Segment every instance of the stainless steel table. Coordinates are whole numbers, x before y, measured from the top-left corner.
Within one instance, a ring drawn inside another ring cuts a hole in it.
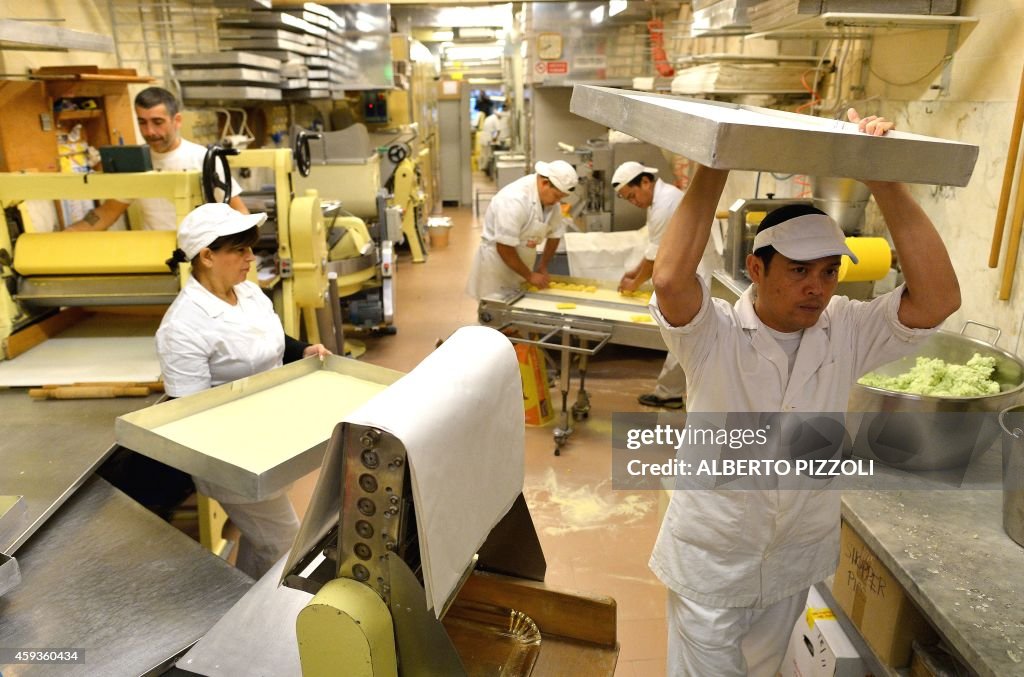
[[[0,440],[0,494],[24,496],[26,506],[21,527],[11,536],[6,528],[0,536],[0,553],[13,554],[84,481],[104,460],[114,440],[114,420],[117,416],[154,404],[161,395],[144,398],[120,398],[101,400],[55,400],[35,401],[29,398],[25,389],[0,390],[0,409],[3,413]]]
[[[16,553],[24,577],[20,585],[0,599],[0,648],[76,648],[84,651],[84,662],[72,665],[20,665],[1,668],[6,675],[130,675],[159,674],[170,661],[202,636],[252,585],[251,579],[213,555],[100,478],[92,476]]]

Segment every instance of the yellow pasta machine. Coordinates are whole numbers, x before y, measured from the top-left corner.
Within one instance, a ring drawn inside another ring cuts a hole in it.
[[[33,221],[28,201],[164,198],[173,203],[178,221],[204,201],[200,171],[101,174],[13,173],[0,175],[0,204],[4,207],[9,227],[0,230],[0,267],[5,284],[0,287],[0,335],[8,358],[7,338],[60,307],[138,305],[165,305],[172,301],[189,271],[186,265],[173,275],[165,262],[176,247],[174,231],[42,232]],[[312,190],[299,197],[291,194],[291,149],[245,150],[233,162],[245,167],[267,167],[273,171],[278,209],[277,237],[280,272],[281,314],[286,333],[298,335],[300,316],[305,315],[307,336],[314,340],[319,336],[312,310],[323,306],[327,287],[326,240],[318,196]]]

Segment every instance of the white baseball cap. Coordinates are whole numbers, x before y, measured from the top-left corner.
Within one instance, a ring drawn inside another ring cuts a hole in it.
[[[622,186],[629,183],[637,177],[644,173],[657,174],[658,168],[648,167],[636,161],[628,161],[621,164],[614,172],[611,182],[613,189],[617,190]]]
[[[535,170],[537,174],[548,179],[560,192],[567,193],[573,191],[578,183],[578,177],[574,168],[567,162],[561,160],[557,160],[549,163],[540,161],[535,164]]]
[[[196,208],[184,218],[177,231],[177,245],[184,253],[187,260],[192,260],[203,248],[207,247],[220,237],[239,233],[264,223],[268,216],[264,213],[242,214],[226,203],[207,203]]]
[[[797,261],[810,261],[829,256],[842,255],[849,256],[854,264],[858,263],[858,256],[847,246],[845,234],[832,218],[822,213],[804,213],[771,225],[755,235],[752,251],[756,253],[760,248],[770,246],[789,259]]]

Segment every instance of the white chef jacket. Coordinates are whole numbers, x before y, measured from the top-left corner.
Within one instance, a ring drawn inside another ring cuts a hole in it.
[[[207,148],[182,138],[179,144],[172,152],[159,153],[150,149],[153,166],[155,171],[187,171],[202,170]],[[163,198],[138,198],[142,212],[144,230],[177,230],[177,217],[173,202]],[[232,185],[231,198],[240,195],[242,191],[240,184],[232,177]],[[223,200],[223,191],[219,188],[214,191],[217,202]],[[223,179],[219,161],[215,166],[217,174]]]
[[[656,178],[653,195],[652,202],[646,213],[646,226],[648,230],[648,242],[643,255],[644,259],[654,261],[663,235],[667,227],[668,222],[680,203],[684,195],[683,191],[671,184]],[[711,283],[711,269],[702,258],[698,265],[698,274],[709,288]],[[668,389],[675,396],[685,390],[685,384],[679,379],[673,379],[681,382]],[[671,365],[674,363],[670,357],[666,364]],[[663,377],[672,378],[666,374],[663,370]],[[663,379],[659,377],[659,384]]]
[[[670,350],[679,358],[689,384],[686,409],[696,412],[846,412],[850,389],[858,377],[881,365],[914,352],[918,343],[938,329],[910,329],[899,322],[897,314],[904,286],[866,303],[835,295],[815,325],[804,331],[791,376],[786,355],[757,316],[753,306],[753,286],[747,289],[733,307],[722,299],[711,299],[707,285],[701,280],[703,303],[690,324],[674,328],[662,317],[655,295],[649,305]],[[702,604],[718,607],[766,607],[820,581],[836,570],[839,548],[840,491],[820,490],[675,490],[649,563],[652,570],[672,591]]]
[[[284,332],[280,319],[274,312],[272,303],[256,284],[246,280],[234,287],[238,302],[234,307],[203,287],[194,277],[190,276],[186,284],[164,316],[156,336],[158,354],[166,392],[173,397],[180,397],[231,381],[266,371],[283,364]]]
[[[492,199],[485,214],[481,242],[472,266],[467,286],[467,293],[478,299],[503,289],[518,288],[523,279],[504,263],[497,251],[498,243],[518,248],[517,252],[528,268],[532,268],[536,255],[536,247],[548,239],[558,239],[563,236],[566,226],[558,203],[545,208],[541,206],[536,174],[529,174],[514,181],[503,188]]]
[[[646,220],[649,241],[644,254],[644,258],[651,261],[655,259],[661,239],[670,218],[677,208],[683,197],[684,192],[675,186],[656,178],[654,187],[652,203],[647,209]]]

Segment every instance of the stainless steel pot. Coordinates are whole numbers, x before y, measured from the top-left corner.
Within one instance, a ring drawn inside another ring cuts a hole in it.
[[[1008,536],[1020,545],[1024,546],[1024,406],[1019,405],[1003,410],[999,416],[999,424],[1004,434],[1002,440],[1003,462],[1003,526]]]
[[[965,364],[975,353],[996,358],[995,370],[992,376],[1000,385],[1000,393],[985,396],[956,398],[916,395],[857,384],[851,390],[848,412],[865,412],[855,432],[855,451],[860,454],[869,449],[869,456],[904,470],[939,470],[961,467],[968,463],[973,453],[987,451],[999,434],[997,415],[1001,410],[1024,401],[1024,361],[1010,353],[982,340],[963,336],[963,328],[960,334],[941,330],[923,342],[914,354],[872,370],[886,376],[895,376],[910,371],[919,356],[944,359],[947,363]]]

